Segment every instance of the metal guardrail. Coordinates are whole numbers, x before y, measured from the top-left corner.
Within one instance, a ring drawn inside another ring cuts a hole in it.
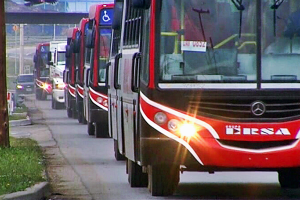
[[[65,40],[68,38],[65,36],[55,36],[55,38],[52,36],[24,36],[24,45],[34,45],[34,46],[39,43],[47,42],[51,41],[55,39],[56,40]],[[20,40],[19,36],[15,37],[16,36],[7,36],[6,39],[6,46],[8,47],[12,47],[19,46],[20,44]]]

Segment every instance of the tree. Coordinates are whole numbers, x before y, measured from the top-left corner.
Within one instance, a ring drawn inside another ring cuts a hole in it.
[[[5,20],[5,16],[4,1],[0,1],[0,117],[0,147],[9,147],[9,123],[8,118],[7,99],[7,94],[6,73],[6,41]]]

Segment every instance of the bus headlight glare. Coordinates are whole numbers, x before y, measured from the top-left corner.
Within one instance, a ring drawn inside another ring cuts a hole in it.
[[[185,123],[181,125],[179,129],[179,132],[181,136],[190,137],[194,136],[197,132],[196,127],[192,124]]]
[[[49,89],[50,85],[46,83],[43,84],[43,89],[46,89],[44,90]]]
[[[167,117],[165,113],[161,112],[157,112],[154,117],[154,122],[159,125],[162,125],[166,123],[167,119]]]

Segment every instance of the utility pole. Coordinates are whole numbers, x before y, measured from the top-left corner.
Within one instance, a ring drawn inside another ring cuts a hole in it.
[[[7,98],[7,94],[6,73],[6,39],[5,20],[5,16],[4,1],[0,1],[0,87],[0,117],[1,115],[0,119],[0,147],[9,147],[9,123],[8,119]]]
[[[20,49],[19,64],[19,74],[23,74],[24,72],[24,24],[20,24]]]

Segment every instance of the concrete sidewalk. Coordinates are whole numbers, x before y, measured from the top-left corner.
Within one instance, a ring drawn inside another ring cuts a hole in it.
[[[26,112],[26,119],[17,120],[13,120],[9,121],[10,129],[10,135],[17,138],[22,138],[27,137],[35,140],[39,139],[38,140],[40,146],[42,140],[46,140],[48,145],[50,143],[55,145],[55,141],[51,138],[47,138],[43,137],[41,138],[37,138],[33,136],[35,132],[45,132],[46,130],[41,131],[41,130],[39,126],[30,126],[33,125],[30,115],[30,107],[28,115]],[[0,196],[0,200],[43,200],[50,195],[50,184],[46,181],[47,182],[42,182],[35,185],[31,187],[26,189],[25,191],[21,191],[4,195]]]

